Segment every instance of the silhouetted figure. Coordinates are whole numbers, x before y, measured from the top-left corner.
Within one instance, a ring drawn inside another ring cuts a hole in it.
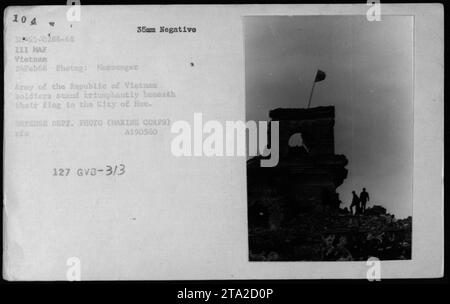
[[[353,194],[352,201],[352,202],[350,206],[350,213],[353,215],[359,213],[360,209],[360,200],[355,191],[352,191],[352,196]],[[355,212],[353,212],[353,207],[355,207]]]
[[[362,212],[363,214],[366,210],[366,204],[369,200],[369,195],[365,188],[363,188],[363,190],[360,195],[361,206]]]

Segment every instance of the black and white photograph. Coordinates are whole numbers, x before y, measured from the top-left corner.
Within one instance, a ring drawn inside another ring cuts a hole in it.
[[[223,301],[267,303],[283,294],[278,283],[340,281],[377,282],[381,280],[432,279],[444,277],[444,161],[444,7],[439,4],[389,4],[378,1],[349,4],[156,4],[104,3],[89,5],[83,1],[27,5],[22,1],[7,1],[3,11],[4,116],[3,151],[2,277],[4,282],[72,282],[131,281],[174,282],[166,296],[178,303]],[[214,283],[202,289],[197,282]]]
[[[245,16],[244,21],[246,108],[246,120],[262,120],[279,121],[279,163],[273,167],[261,167],[259,160],[262,156],[252,157],[247,162],[249,261],[365,261],[372,257],[382,260],[411,260],[412,236],[413,146],[413,18],[409,16],[383,16],[383,22],[369,22],[365,16]]]

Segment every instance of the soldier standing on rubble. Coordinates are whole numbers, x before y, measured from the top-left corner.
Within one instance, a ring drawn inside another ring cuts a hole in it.
[[[353,199],[352,197],[352,202],[350,206],[350,212],[352,215],[356,215],[360,210],[360,200],[355,191],[352,191]],[[353,207],[355,207],[355,212],[353,212]]]
[[[361,207],[362,213],[365,213],[366,209],[366,204],[369,200],[369,195],[365,188],[363,188],[363,190],[360,195]]]

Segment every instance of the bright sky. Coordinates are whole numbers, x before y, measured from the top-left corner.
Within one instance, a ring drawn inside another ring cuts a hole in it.
[[[343,185],[337,189],[345,206],[349,206],[352,190],[359,192],[365,187],[372,198],[368,205],[379,204],[400,218],[412,215],[413,105],[413,18],[409,16],[382,16],[382,22],[368,22],[365,16],[279,16],[267,17],[245,17],[245,41],[247,120],[268,120],[268,111],[276,107],[293,108],[306,108],[312,84],[317,68],[323,70],[327,75],[325,80],[316,84],[311,107],[334,105],[336,112],[335,135],[335,154],[345,154],[349,160],[347,167],[349,174]]]

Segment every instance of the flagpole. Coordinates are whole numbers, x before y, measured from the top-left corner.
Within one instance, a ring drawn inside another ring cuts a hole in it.
[[[313,84],[311,91],[309,99],[308,106],[307,108],[309,109],[311,101],[313,95],[313,91],[315,86],[316,81],[315,80],[315,78]]]

